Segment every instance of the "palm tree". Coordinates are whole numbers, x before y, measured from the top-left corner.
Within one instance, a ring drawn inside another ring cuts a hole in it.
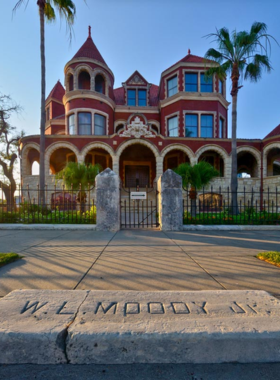
[[[238,184],[237,177],[237,144],[236,140],[237,132],[237,97],[240,87],[240,77],[246,79],[256,82],[261,78],[263,70],[270,72],[272,68],[268,56],[271,45],[271,39],[277,42],[271,35],[267,34],[267,27],[264,23],[257,22],[253,23],[249,32],[245,31],[237,32],[235,30],[230,34],[227,28],[224,27],[206,36],[214,39],[219,49],[210,48],[205,55],[205,59],[214,61],[211,68],[206,73],[207,77],[215,74],[222,80],[226,79],[226,74],[230,75],[232,87],[231,86],[232,106],[232,166],[231,179],[232,211],[233,214],[238,214],[237,191]]]
[[[61,179],[66,187],[67,190],[78,191],[77,201],[80,203],[80,211],[84,212],[86,200],[87,197],[86,192],[89,191],[90,187],[94,185],[96,176],[102,171],[101,165],[88,165],[84,163],[69,162],[63,170],[56,174],[56,178],[57,180]]]
[[[182,183],[184,188],[191,187],[189,195],[191,202],[191,216],[196,218],[196,207],[197,191],[202,189],[203,187],[208,185],[209,183],[214,177],[219,176],[219,172],[210,164],[203,160],[193,166],[187,163],[183,163],[178,166],[174,171],[182,177]]]
[[[39,9],[40,25],[40,42],[41,64],[41,109],[40,132],[40,185],[40,201],[43,206],[45,202],[44,190],[45,186],[45,124],[46,120],[45,103],[46,72],[45,67],[45,20],[51,22],[56,20],[56,15],[55,11],[58,11],[59,15],[65,18],[67,27],[69,31],[71,40],[72,32],[72,26],[74,22],[74,18],[76,13],[76,7],[72,0],[37,0],[37,4]],[[28,0],[18,0],[12,12],[15,12],[22,4],[30,2]]]

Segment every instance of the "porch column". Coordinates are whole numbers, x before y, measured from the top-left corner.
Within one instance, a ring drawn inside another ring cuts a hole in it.
[[[157,157],[156,158],[156,181],[158,181],[158,180],[163,173],[163,157],[159,156]]]
[[[119,158],[118,156],[114,156],[113,155],[112,160],[113,171],[119,176]]]

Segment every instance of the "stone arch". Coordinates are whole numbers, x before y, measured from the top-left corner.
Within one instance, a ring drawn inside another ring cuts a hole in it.
[[[25,145],[24,146],[22,150],[21,157],[22,155],[22,176],[32,175],[30,174],[32,174],[31,169],[32,171],[32,163],[29,162],[28,157],[28,153],[29,153],[31,149],[35,149],[40,155],[40,145],[34,142],[30,142]]]
[[[99,148],[103,149],[108,152],[111,155],[112,159],[115,155],[115,153],[113,149],[107,144],[103,142],[93,142],[88,144],[82,149],[81,154],[82,160],[84,161],[86,156],[89,151],[95,148]]]
[[[128,147],[135,144],[139,144],[144,145],[151,149],[154,154],[156,158],[161,156],[158,150],[155,146],[155,145],[150,142],[146,140],[140,139],[132,139],[134,140],[129,140],[122,143],[119,147],[116,152],[116,156],[119,157],[120,157],[123,151]]]
[[[261,154],[256,148],[248,146],[241,146],[237,147],[237,155],[242,152],[247,152],[251,154],[256,159],[257,165],[257,177],[260,177],[261,175]]]
[[[120,120],[115,121],[114,126],[114,133],[118,133],[118,126],[122,125],[125,126],[126,122],[126,120],[122,119],[118,119]]]
[[[109,92],[109,86],[111,86],[111,82],[108,75],[107,75],[105,71],[99,68],[95,68],[92,72],[91,83],[91,88],[94,92],[95,90],[95,80],[96,76],[100,75],[104,78],[105,84],[105,93],[104,95],[108,96]]]
[[[263,150],[263,176],[266,177],[268,176],[268,167],[267,169],[268,164],[268,160],[267,160],[269,152],[273,149],[279,149],[280,151],[280,142],[274,142],[265,146]]]
[[[75,72],[74,81],[76,85],[75,89],[79,89],[79,76],[83,71],[87,73],[88,74],[90,78],[89,83],[89,89],[91,89],[92,71],[91,67],[90,66],[86,64],[81,64],[83,65],[79,65],[75,68]]]
[[[224,168],[223,169],[223,177],[230,177],[230,158],[228,154],[225,149],[217,145],[213,144],[208,144],[201,147],[195,152],[196,159],[197,163],[199,159],[202,154],[208,151],[213,151],[217,153],[222,157],[223,161]]]
[[[161,174],[162,176],[163,172],[163,160],[156,146],[147,140],[134,138],[136,139],[126,141],[121,144],[118,148],[115,156],[113,159],[113,170],[117,173],[119,173],[119,168],[120,158],[122,154],[126,148],[131,146],[137,144],[143,145],[149,148],[153,153],[155,157],[156,165],[156,178],[157,180]]]
[[[46,149],[45,154],[45,174],[46,176],[49,175],[50,169],[50,160],[52,153],[61,148],[67,148],[73,152],[76,156],[77,160],[77,162],[82,162],[81,157],[81,155],[79,151],[74,144],[73,144],[69,142],[54,142]]]
[[[172,151],[173,150],[179,150],[183,151],[189,158],[191,163],[195,158],[195,155],[191,148],[188,147],[182,144],[171,144],[173,145],[169,145],[162,150],[161,154],[162,158],[164,158],[168,152]]]
[[[72,68],[68,68],[68,69],[65,74],[65,79],[64,83],[66,90],[66,92],[70,91],[74,90],[75,88],[75,72]],[[72,90],[71,89],[70,82],[69,84],[70,76],[71,74],[73,77],[73,86]]]

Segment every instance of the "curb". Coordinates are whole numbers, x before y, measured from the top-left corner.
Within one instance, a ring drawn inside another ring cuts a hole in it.
[[[96,230],[96,225],[94,224],[41,224],[0,224],[0,230],[88,230],[92,231]]]
[[[183,231],[280,231],[280,225],[213,225],[184,225],[183,227]]]

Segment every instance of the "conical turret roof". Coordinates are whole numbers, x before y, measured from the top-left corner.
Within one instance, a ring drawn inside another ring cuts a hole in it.
[[[89,34],[87,39],[80,49],[78,51],[73,58],[73,59],[78,58],[88,58],[93,59],[107,66],[106,62],[105,61],[94,43],[91,36],[91,27],[89,27]]]

